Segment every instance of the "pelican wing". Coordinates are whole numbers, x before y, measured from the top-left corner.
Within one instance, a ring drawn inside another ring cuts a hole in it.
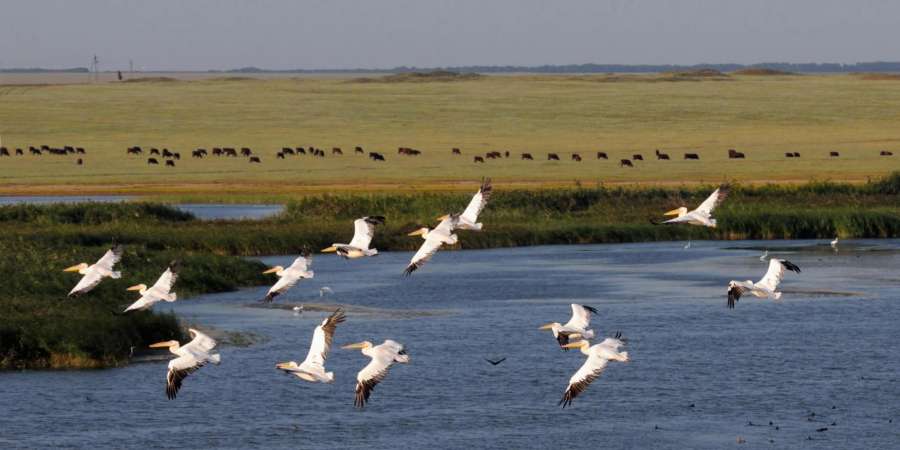
[[[304,251],[302,255],[296,258],[291,265],[285,270],[288,272],[293,271],[302,272],[306,272],[311,265],[312,259],[308,252]]]
[[[384,224],[385,218],[381,216],[367,216],[354,221],[355,232],[353,237],[349,244],[349,246],[364,250],[368,249],[374,236],[376,225]]]
[[[597,315],[598,311],[594,308],[586,305],[571,304],[572,316],[568,323],[564,325],[565,328],[580,329],[587,329],[590,323],[590,317],[592,313]]]
[[[104,277],[99,271],[91,267],[76,285],[68,294],[71,297],[78,296],[87,293],[98,285]]]
[[[559,403],[564,408],[572,403],[575,397],[582,393],[590,384],[602,374],[608,362],[608,360],[592,353],[581,367],[570,379],[569,384],[562,398]]]
[[[726,184],[718,188],[703,202],[697,207],[695,211],[702,213],[708,216],[711,215],[712,211],[726,198],[729,192],[729,188]]]
[[[420,248],[411,259],[409,264],[406,268],[404,272],[405,275],[409,275],[429,261],[434,254],[439,250],[443,243],[439,238],[434,238],[430,237],[425,240]]]
[[[323,321],[321,325],[317,326],[314,331],[314,335],[307,355],[304,364],[311,364],[324,367],[324,363],[330,350],[337,325],[345,321],[346,316],[340,308]]]
[[[771,258],[768,270],[764,276],[756,285],[770,291],[775,291],[782,280],[786,269],[799,273],[801,271],[799,267],[788,261],[775,258]]]
[[[112,271],[115,264],[117,264],[121,259],[124,253],[124,249],[122,245],[118,244],[108,250],[95,264],[95,265],[103,268],[109,271]]]
[[[609,337],[604,339],[599,345],[604,347],[614,352],[618,352],[619,349],[625,345],[624,337],[623,339],[621,333],[617,333],[616,337]]]
[[[168,367],[166,389],[167,396],[170,400],[176,398],[177,394],[181,387],[183,381],[186,377],[205,365],[207,362],[199,360],[189,353],[183,355],[170,361]]]
[[[477,221],[478,216],[483,210],[490,198],[492,193],[492,186],[490,178],[482,180],[482,184],[479,190],[473,197],[461,216],[472,223],[478,222]]]
[[[355,405],[358,409],[364,407],[376,385],[380,383],[386,376],[390,367],[394,360],[381,357],[374,357],[371,362],[367,365],[358,373],[357,380],[358,380],[355,391]]]
[[[732,309],[735,307],[735,303],[739,300],[741,296],[747,293],[750,289],[746,287],[742,286],[738,284],[733,284],[728,291],[728,297],[727,306]]]
[[[191,353],[208,354],[217,345],[216,341],[207,335],[195,329],[189,329],[189,333],[193,339],[187,344],[182,347],[181,348],[186,350]]]
[[[174,260],[151,288],[154,291],[164,299],[168,299],[168,295],[171,291],[178,277],[178,264]]]

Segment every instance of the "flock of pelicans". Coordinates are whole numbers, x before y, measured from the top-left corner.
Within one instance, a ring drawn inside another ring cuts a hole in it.
[[[596,379],[601,375],[610,361],[629,362],[628,352],[619,350],[626,344],[620,333],[597,344],[589,345],[595,334],[589,327],[591,315],[598,311],[587,305],[572,304],[572,317],[565,325],[555,322],[542,326],[541,330],[550,330],[562,349],[579,349],[588,359],[571,378],[560,402],[565,408]],[[455,230],[482,230],[478,217],[491,197],[492,185],[487,178],[462,213],[448,214],[438,218],[439,222],[435,229],[423,228],[408,234],[422,237],[425,241],[411,259],[404,272],[407,276],[424,265],[445,244],[452,245],[459,241]],[[166,380],[166,395],[173,400],[187,376],[209,363],[218,364],[221,356],[212,352],[217,342],[200,331],[190,328],[191,341],[183,346],[175,340],[152,344],[151,348],[168,348],[176,357],[169,362]],[[315,328],[307,357],[300,363],[293,361],[276,364],[276,368],[309,382],[331,383],[334,379],[334,373],[326,371],[325,364],[337,326],[347,318],[340,307]],[[376,385],[384,380],[390,368],[397,363],[408,363],[410,359],[402,344],[389,339],[378,345],[368,341],[347,345],[344,349],[358,349],[372,360],[357,375],[355,406],[361,408],[365,405]],[[747,294],[766,299],[780,299],[782,295],[777,289],[787,270],[800,273],[800,268],[785,259],[770,258],[767,272],[758,282],[733,280],[728,283],[727,306],[733,309],[738,299]],[[122,245],[116,245],[93,265],[82,263],[64,270],[84,275],[68,295],[73,296],[85,294],[106,278],[121,278],[121,273],[113,269],[123,255]],[[356,259],[378,255],[377,249],[369,248],[377,226],[384,223],[384,216],[367,216],[354,221],[355,231],[350,243],[334,243],[322,252],[333,252],[347,259]],[[172,290],[178,276],[178,264],[174,261],[151,287],[141,284],[129,287],[128,291],[138,291],[141,297],[123,311],[147,310],[160,301],[173,302],[177,296]],[[681,207],[664,213],[674,217],[659,224],[685,224],[710,227],[717,226],[711,213],[728,195],[728,186],[720,186],[694,210]],[[274,266],[263,273],[275,273],[280,278],[268,291],[263,301],[270,302],[304,279],[312,278],[311,257],[307,250],[288,267]]]

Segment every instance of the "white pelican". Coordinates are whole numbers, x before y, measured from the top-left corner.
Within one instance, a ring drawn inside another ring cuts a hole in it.
[[[331,246],[322,250],[322,252],[335,252],[339,255],[347,259],[354,259],[369,256],[374,256],[378,254],[377,249],[370,249],[369,246],[374,236],[375,226],[384,224],[385,220],[384,216],[367,216],[355,220],[354,223],[355,230],[354,235],[349,244],[335,243]]]
[[[69,292],[68,297],[78,296],[87,293],[95,287],[106,277],[117,279],[121,277],[121,272],[113,270],[115,264],[121,260],[124,250],[121,244],[112,247],[94,264],[81,263],[64,269],[67,272],[77,272],[84,275],[74,288]]]
[[[727,185],[723,185],[718,188],[702,203],[694,210],[689,212],[686,207],[682,207],[666,212],[665,215],[675,215],[678,217],[662,222],[662,224],[673,224],[684,223],[716,228],[716,220],[710,216],[712,212],[728,195],[729,189]]]
[[[571,304],[572,316],[568,322],[564,325],[557,322],[548,323],[538,328],[541,330],[551,330],[560,345],[563,349],[569,343],[570,339],[590,339],[594,337],[594,331],[588,328],[590,321],[591,314],[597,314],[598,312],[595,308],[585,305]]]
[[[454,215],[450,215],[445,218],[437,225],[435,229],[430,230],[426,227],[421,228],[408,234],[410,236],[421,235],[425,241],[420,248],[411,259],[409,264],[404,271],[404,275],[409,275],[427,262],[440,248],[444,244],[454,245],[458,240],[458,236],[452,232],[454,224],[458,216]]]
[[[372,361],[361,370],[357,376],[355,403],[356,408],[363,408],[368,400],[372,391],[386,376],[390,367],[395,363],[408,363],[410,359],[405,350],[403,345],[393,340],[385,340],[382,344],[375,346],[369,341],[364,341],[359,343],[347,345],[341,348],[348,349],[360,349],[363,354],[370,357]]]
[[[159,278],[153,286],[149,288],[144,284],[140,284],[127,288],[128,291],[138,291],[141,297],[126,309],[124,312],[128,312],[134,310],[145,310],[150,308],[156,303],[160,301],[172,302],[176,301],[177,297],[176,293],[171,291],[178,277],[178,261],[172,261],[167,269]]]
[[[749,293],[759,298],[771,298],[777,300],[781,298],[782,293],[776,291],[785,273],[785,269],[800,273],[800,268],[787,260],[778,259],[773,257],[769,262],[769,267],[766,273],[760,281],[754,284],[751,280],[743,281],[730,281],[728,287],[728,299],[727,304],[729,308],[734,308],[736,303],[742,295]]]
[[[765,262],[767,260],[768,254],[768,249],[765,249],[764,253],[759,257],[759,259],[761,262]]]
[[[839,239],[836,235],[835,239],[830,242],[830,245],[831,247],[836,249],[839,242]]]
[[[330,383],[334,381],[334,372],[326,372],[324,365],[331,346],[336,326],[345,321],[345,316],[341,309],[337,309],[333,314],[323,320],[315,329],[308,353],[304,361],[299,365],[294,361],[276,364],[276,368],[292,374],[304,381]]]
[[[594,380],[600,376],[605,369],[609,361],[629,362],[628,352],[618,352],[619,348],[626,344],[621,337],[621,333],[617,333],[615,337],[606,339],[600,343],[592,346],[587,340],[566,344],[566,348],[579,348],[582,353],[588,356],[586,361],[576,373],[571,377],[567,388],[559,404],[564,408],[572,403],[573,399],[585,390]]]
[[[172,340],[149,345],[153,348],[169,347],[170,352],[179,356],[168,363],[166,394],[170,400],[175,398],[182,385],[182,381],[189,375],[210,362],[217,365],[220,363],[220,355],[209,353],[216,345],[216,341],[205,334],[194,329],[188,329],[193,339],[184,346],[180,346],[178,341]]]
[[[333,294],[334,292],[330,287],[326,286],[320,288],[319,292],[320,298],[323,297],[328,294]]]
[[[302,255],[295,259],[291,266],[286,269],[281,266],[275,266],[263,272],[265,274],[274,273],[280,278],[269,290],[263,301],[270,302],[276,297],[286,292],[297,283],[300,279],[304,278],[308,279],[314,277],[314,272],[309,269],[312,259],[308,252],[304,252]]]
[[[482,223],[477,222],[478,216],[483,210],[490,198],[492,193],[492,186],[490,178],[482,179],[482,184],[479,190],[473,197],[462,214],[457,215],[453,224],[453,229],[471,230],[480,231],[483,227]],[[447,219],[451,215],[445,215],[437,219],[441,221]]]

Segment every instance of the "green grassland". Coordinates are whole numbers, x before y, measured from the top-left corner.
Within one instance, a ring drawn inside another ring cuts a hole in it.
[[[864,181],[900,168],[900,81],[848,75],[759,76],[737,75],[706,77],[649,75],[517,76],[461,77],[459,81],[350,80],[329,78],[184,80],[70,85],[0,86],[0,136],[7,147],[76,145],[86,147],[85,166],[75,166],[74,156],[0,157],[0,191],[8,193],[148,193],[173,196],[200,194],[220,199],[239,194],[288,196],[334,190],[451,190],[484,176],[493,176],[499,188],[608,183],[717,183],[727,179],[749,182],[824,180]],[[245,158],[189,159],[192,148],[213,146],[250,147],[262,157],[262,164],[249,164]],[[166,147],[183,155],[176,168],[146,165],[144,156],[125,156],[126,147]],[[274,155],[282,146],[323,147],[329,153],[325,159],[299,156],[277,161]],[[512,158],[474,165],[472,156],[493,150],[511,150]],[[387,155],[382,164],[351,153],[355,145]],[[617,160],[640,152],[647,159],[632,169],[618,167]],[[398,145],[423,150],[419,158],[396,155]],[[727,160],[729,147],[747,153],[747,160]],[[672,155],[673,161],[656,161],[652,153],[657,148]],[[683,152],[699,152],[701,161],[682,161]],[[519,152],[532,152],[536,161],[520,161]],[[595,151],[609,152],[610,161],[595,160]],[[784,159],[785,151],[800,151],[801,159]],[[895,158],[877,156],[881,149],[895,150]],[[559,153],[563,161],[546,161],[547,152]],[[346,155],[331,157],[330,148],[342,147]],[[582,153],[583,163],[568,160],[572,152]],[[451,156],[450,148],[461,147],[464,156]],[[841,151],[841,158],[828,158],[828,151]]]

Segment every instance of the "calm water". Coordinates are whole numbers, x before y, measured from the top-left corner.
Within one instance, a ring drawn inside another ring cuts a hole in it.
[[[265,287],[175,302],[174,308],[186,321],[265,335],[270,340],[247,348],[221,347],[222,366],[204,368],[187,379],[177,401],[164,396],[165,361],[101,371],[0,373],[0,447],[214,447],[323,448],[731,448],[739,436],[747,441],[739,448],[897,448],[900,443],[900,326],[900,241],[861,241],[845,244],[838,254],[816,242],[695,242],[689,251],[680,243],[544,247],[439,253],[430,264],[406,280],[400,275],[410,253],[384,253],[373,259],[347,262],[329,254],[314,258],[316,278],[295,287],[280,303],[336,302],[389,310],[437,311],[444,314],[418,316],[396,312],[354,313],[337,329],[336,344],[393,338],[407,345],[412,361],[394,368],[363,411],[353,409],[354,375],[369,361],[357,351],[334,349],[327,363],[338,379],[332,385],[308,384],[274,370],[275,362],[305,357],[313,328],[326,314],[246,307],[264,295]],[[579,352],[560,352],[550,334],[537,329],[543,322],[568,320],[570,302],[591,304],[600,310],[592,325],[600,333],[624,332],[633,363],[615,363],[567,410],[556,407],[569,378],[585,359]],[[759,279],[767,266],[758,259],[762,245],[803,267],[803,274],[787,274],[782,302],[742,299],[734,311],[725,308],[725,287],[729,279]],[[330,286],[335,294],[319,299],[319,287]],[[491,367],[484,358],[507,357],[504,363]],[[285,264],[293,257],[271,257],[265,262]]]
[[[260,219],[278,214],[284,209],[283,205],[259,204],[213,204],[193,203],[191,204],[175,204],[174,207],[192,214],[200,220],[241,219]],[[92,202],[102,202],[106,203],[130,201],[137,199],[132,196],[102,195],[93,196],[0,196],[0,206],[26,203],[31,204],[73,203]]]

